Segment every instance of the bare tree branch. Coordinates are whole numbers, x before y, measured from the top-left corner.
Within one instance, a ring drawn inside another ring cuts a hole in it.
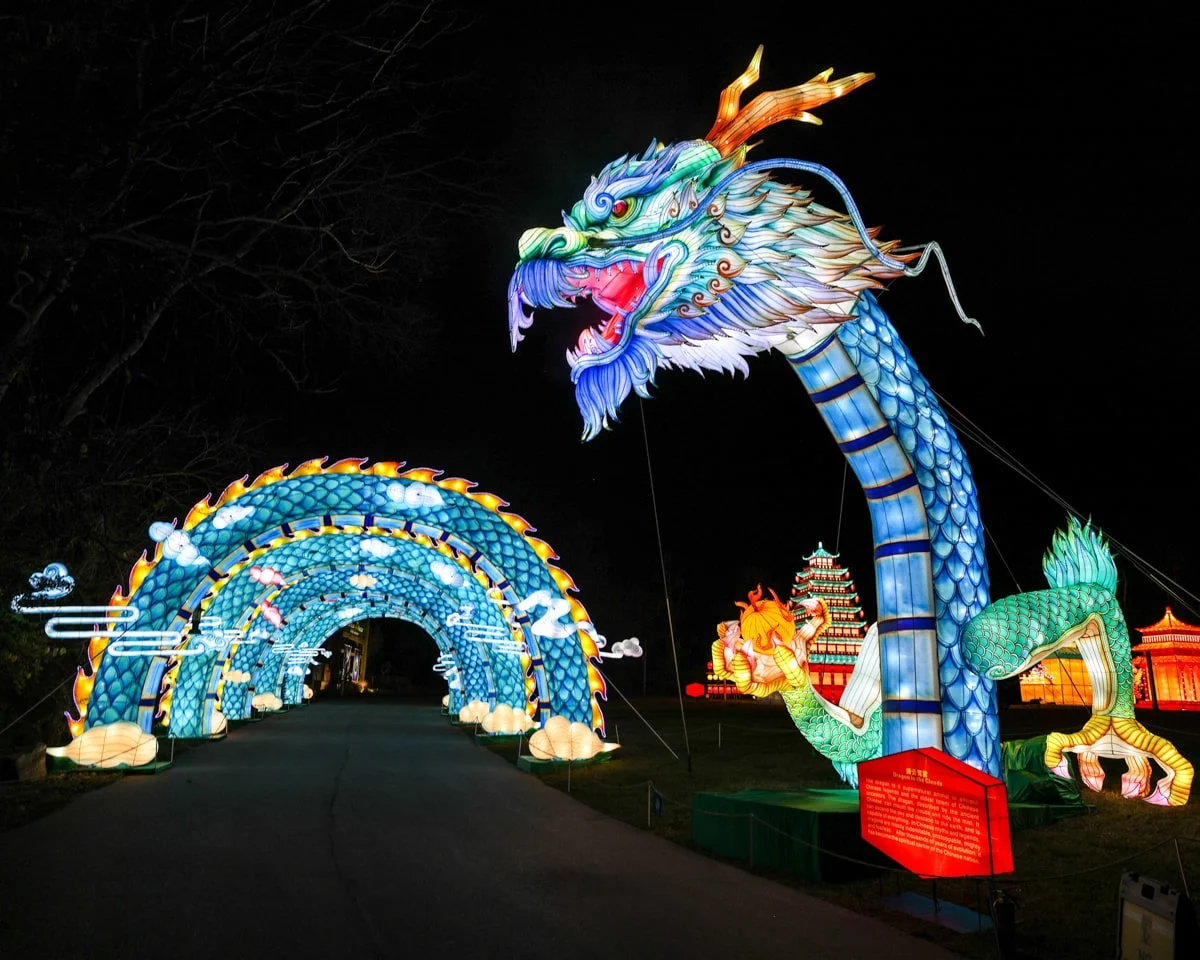
[[[340,336],[364,336],[398,356],[418,313],[377,324],[388,304],[411,299],[402,288],[427,269],[435,224],[484,200],[459,161],[433,151],[424,131],[437,104],[430,92],[427,47],[457,28],[435,2],[348,5],[316,0],[289,7],[262,0],[246,0],[215,15],[185,1],[148,7],[134,0],[117,0],[100,7],[77,0],[66,7],[36,2],[16,21],[23,31],[1,70],[17,95],[0,154],[18,168],[17,240],[2,249],[14,262],[12,288],[3,300],[18,322],[0,337],[0,429],[18,417],[12,386],[36,361],[43,382],[71,385],[38,395],[36,421],[59,433],[73,427],[120,376],[137,379],[139,357],[169,329],[171,339],[195,337],[195,331],[248,340],[276,360]],[[292,388],[320,389],[289,366],[284,377]],[[42,117],[48,99],[57,109],[49,143]],[[37,346],[41,330],[55,331],[50,355]],[[32,397],[33,381],[24,382],[23,403]]]

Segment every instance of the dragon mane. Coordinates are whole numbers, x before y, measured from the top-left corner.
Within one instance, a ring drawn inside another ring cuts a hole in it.
[[[817,204],[807,190],[775,181],[759,169],[745,167],[746,136],[785,117],[815,120],[804,108],[818,105],[870,79],[865,73],[829,83],[829,71],[791,90],[764,94],[740,111],[736,99],[756,76],[761,47],[747,72],[723,94],[717,123],[708,138],[665,145],[654,141],[641,155],[625,155],[604,167],[564,219],[564,229],[529,231],[522,243],[541,241],[533,256],[525,249],[509,285],[509,324],[514,349],[533,320],[526,308],[571,307],[580,291],[581,278],[617,264],[637,264],[646,293],[620,321],[634,323],[633,335],[622,335],[619,345],[567,354],[588,440],[607,427],[631,391],[645,397],[659,367],[748,374],[747,357],[767,349],[792,332],[852,320],[858,296],[902,272],[876,258],[849,215]],[[614,221],[615,211],[632,210],[624,223]],[[877,245],[885,255],[898,241]],[[781,114],[779,97],[792,104]]]

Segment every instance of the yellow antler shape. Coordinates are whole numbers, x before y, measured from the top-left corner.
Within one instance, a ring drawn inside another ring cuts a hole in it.
[[[740,108],[740,99],[745,90],[758,80],[763,46],[760,44],[745,71],[721,93],[716,122],[704,139],[713,144],[723,156],[728,156],[755,134],[766,127],[782,120],[791,119],[818,124],[823,122],[809,111],[846,94],[874,78],[874,73],[858,73],[831,81],[833,69],[829,68],[807,82],[794,87],[760,94],[745,108]]]

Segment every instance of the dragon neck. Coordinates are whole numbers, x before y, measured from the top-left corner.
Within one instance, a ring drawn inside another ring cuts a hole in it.
[[[905,677],[887,677],[883,693],[883,733],[885,754],[925,745],[940,748],[994,775],[1000,770],[997,725],[984,720],[997,714],[993,681],[972,674],[953,653],[959,646],[959,630],[988,603],[988,581],[982,527],[970,467],[945,413],[870,291],[859,296],[854,320],[775,344],[796,371],[863,488],[871,512],[881,645],[884,661],[911,663]]]

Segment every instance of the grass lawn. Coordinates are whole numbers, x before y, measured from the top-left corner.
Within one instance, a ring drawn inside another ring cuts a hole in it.
[[[149,775],[144,773],[129,774],[121,770],[97,770],[53,773],[39,780],[0,782],[0,832],[16,828],[40,818],[69,803],[80,795],[116,782],[126,775]],[[159,759],[168,760],[187,752],[204,746],[208,741],[178,740],[172,743],[163,739],[159,746]]]
[[[1182,890],[1181,861],[1196,897],[1200,897],[1200,795],[1183,808],[1164,808],[1119,797],[1119,780],[1125,764],[1104,762],[1108,776],[1104,793],[1082,792],[1093,812],[1053,824],[1013,832],[1015,874],[996,883],[1017,905],[1017,938],[1022,957],[1095,959],[1116,954],[1118,890],[1123,872],[1131,870]],[[651,818],[649,830],[686,846],[691,844],[691,799],[693,792],[734,792],[748,788],[786,789],[843,786],[830,765],[801,738],[781,704],[750,701],[686,701],[685,706],[692,767],[688,772],[679,703],[671,700],[636,701],[637,709],[683,759],[677,760],[626,704],[615,700],[606,705],[607,738],[623,744],[613,762],[572,769],[570,795],[584,804],[646,830],[648,781],[666,798],[661,819]],[[833,884],[773,874],[772,878],[884,921],[970,957],[995,957],[995,944],[990,934],[961,934],[883,907],[882,897],[906,890],[931,895],[932,883],[907,874],[888,873],[880,878]],[[1009,740],[1081,728],[1089,711],[1066,708],[1012,708],[1001,714],[1002,739]],[[1139,714],[1150,730],[1170,739],[1185,756],[1200,762],[1200,714]],[[941,880],[935,889],[939,899],[975,909],[978,894],[986,911],[987,886],[968,880]],[[556,772],[542,775],[546,785],[567,791],[567,774]],[[516,762],[517,745],[496,743],[484,746]],[[1173,839],[1180,838],[1178,860]]]

